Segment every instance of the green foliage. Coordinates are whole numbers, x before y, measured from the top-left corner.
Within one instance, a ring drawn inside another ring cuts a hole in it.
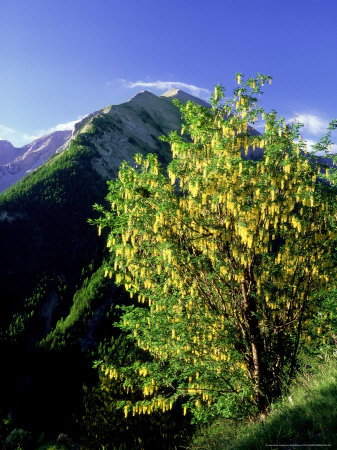
[[[22,450],[32,448],[30,444],[32,438],[30,433],[22,429],[14,429],[7,437],[5,440],[4,445],[4,449],[9,450]]]
[[[42,347],[50,347],[51,349],[74,345],[78,345],[78,340],[83,339],[86,335],[89,347],[91,339],[91,346],[96,342],[92,333],[89,329],[90,325],[95,329],[95,316],[98,315],[98,320],[102,320],[101,316],[107,313],[112,305],[113,298],[116,303],[122,300],[118,291],[111,280],[104,277],[104,267],[100,266],[91,276],[85,278],[80,289],[75,292],[70,310],[68,314],[65,318],[61,317],[53,329],[41,342]]]
[[[222,86],[216,86],[211,109],[188,102],[185,106],[178,103],[185,121],[181,131],[190,137],[185,140],[174,131],[167,140],[171,146],[173,159],[168,168],[168,176],[162,171],[155,155],[135,156],[136,167],[123,163],[117,180],[110,183],[108,198],[112,208],[96,207],[102,214],[96,221],[100,233],[102,228],[107,227],[110,233],[106,242],[112,253],[112,264],[107,266],[105,275],[114,276],[117,284],[124,285],[131,297],[136,296],[140,306],[125,307],[119,326],[139,348],[148,353],[147,361],[137,360],[127,367],[120,364],[102,364],[103,373],[125,390],[125,397],[118,402],[125,415],[169,411],[177,401],[183,403],[184,412],[189,409],[197,422],[205,422],[217,416],[241,418],[258,410],[263,413],[271,401],[280,394],[282,383],[293,376],[298,362],[299,349],[312,331],[311,322],[319,312],[318,291],[335,285],[336,194],[332,187],[317,180],[317,173],[322,174],[314,154],[312,165],[305,155],[305,144],[300,138],[298,125],[288,126],[274,111],[267,113],[257,105],[256,95],[270,77],[259,75],[236,88],[232,99],[225,100]],[[266,132],[259,136],[251,132],[248,124],[257,122],[259,114],[266,120]],[[324,176],[333,184],[337,172],[332,170]],[[256,148],[263,149],[258,158],[249,158]]]
[[[62,302],[62,297],[65,290],[65,286],[61,277],[50,277],[44,276],[34,290],[32,295],[24,300],[19,312],[17,312],[12,315],[12,319],[8,326],[1,332],[1,340],[8,341],[12,343],[22,343],[27,339],[27,335],[33,336],[32,335],[37,334],[37,338],[43,334],[45,330],[45,323],[43,307],[46,298],[50,297],[53,293],[57,300],[57,303]]]
[[[333,358],[337,356],[336,343],[337,345],[337,315],[336,311],[337,291],[334,289],[326,291],[322,291],[318,293],[314,300],[316,304],[316,311],[308,323],[309,327],[306,337],[302,339],[300,351],[298,360],[300,365],[309,366],[314,365],[314,361],[321,361],[323,355],[328,355]]]
[[[125,417],[125,413],[117,407],[119,402],[125,398],[124,390],[114,382],[113,378],[107,377],[105,372],[100,371],[98,385],[91,387],[84,386],[84,407],[85,411],[80,421],[85,439],[84,443],[91,448],[99,445],[105,448],[130,448],[135,445],[139,448],[161,448],[165,449],[176,448],[186,443],[193,429],[190,424],[190,418],[183,416],[180,404],[175,405],[167,414],[163,415],[159,413],[150,415],[136,415]],[[96,361],[96,366],[101,363],[108,365],[113,364],[129,365],[136,361],[146,362],[149,356],[140,350],[128,339],[125,333],[121,334],[101,342],[98,354],[101,359],[100,363]],[[139,392],[134,392],[130,394],[136,402],[141,396]],[[119,320],[120,313],[116,309],[111,319]]]
[[[273,404],[271,412],[266,419],[240,423],[220,420],[197,432],[189,448],[194,449],[206,448],[211,449],[252,450],[261,450],[267,447],[280,446],[314,446],[325,445],[333,448],[337,447],[336,431],[337,415],[335,406],[337,391],[337,367],[335,358],[327,359],[324,363],[316,364],[315,368],[311,367],[309,375],[306,368],[296,382],[279,401]]]

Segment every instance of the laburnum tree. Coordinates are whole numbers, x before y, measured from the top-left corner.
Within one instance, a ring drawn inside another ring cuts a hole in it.
[[[184,122],[181,133],[172,132],[166,140],[172,148],[172,161],[164,172],[155,155],[136,155],[134,165],[123,163],[117,179],[109,184],[110,211],[96,205],[102,214],[95,224],[109,228],[107,244],[112,254],[111,265],[106,268],[106,275],[112,277],[135,298],[135,305],[125,309],[119,325],[148,357],[123,367],[101,363],[101,369],[108,383],[116,382],[125,393],[118,400],[126,415],[171,409],[174,402],[180,402],[184,410],[211,409],[229,416],[234,409],[245,411],[251,404],[264,413],[272,399],[278,396],[283,382],[293,375],[301,345],[310,339],[311,321],[319,309],[314,293],[336,286],[335,240],[336,236],[336,195],[333,169],[323,171],[312,152],[309,158],[299,132],[300,124],[288,124],[273,111],[268,113],[257,103],[263,87],[272,77],[259,74],[244,81],[243,74],[238,74],[233,98],[226,99],[223,88],[218,84],[211,98],[212,107],[208,108],[188,102],[184,105],[178,102]],[[329,146],[331,131],[337,127],[337,121],[332,121],[326,135],[316,147],[321,151]],[[251,128],[261,117],[265,122],[265,132],[261,135]]]

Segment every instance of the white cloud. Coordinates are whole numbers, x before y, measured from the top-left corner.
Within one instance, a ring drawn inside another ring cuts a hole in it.
[[[304,133],[308,133],[312,135],[317,135],[324,134],[329,124],[327,121],[316,115],[310,114],[300,113],[296,113],[295,116],[287,120],[287,124],[288,123],[296,121],[304,124],[303,130]]]
[[[309,151],[313,151],[315,149],[311,148],[318,142],[311,139],[305,139],[304,141],[306,144],[308,152]],[[297,140],[296,141],[297,143]]]
[[[4,134],[3,133],[9,134],[14,133],[15,133],[15,130],[14,130],[10,128],[0,124],[0,133]]]
[[[208,89],[199,87],[194,85],[178,81],[162,81],[158,80],[153,82],[147,81],[141,81],[141,80],[134,82],[129,81],[122,79],[120,81],[128,88],[132,89],[133,88],[139,87],[162,90],[176,89],[180,89],[184,90],[188,92],[194,96],[206,99],[204,100],[209,100],[210,92]]]
[[[4,125],[0,124],[0,140],[5,140],[9,141],[15,146],[19,147],[24,145],[33,141],[38,137],[36,134],[32,135],[26,133],[22,133],[15,130]]]
[[[261,130],[262,134],[264,132],[265,128],[265,123],[264,121],[262,122],[257,122],[253,124],[252,123],[253,128],[259,131]]]
[[[312,147],[319,142],[317,141],[319,140],[315,140],[308,138],[302,136],[302,141],[306,146],[308,152],[313,152],[316,150]],[[337,153],[337,144],[332,144],[331,147],[330,151],[328,153],[333,153],[333,154]],[[324,155],[324,157],[327,153],[325,151],[319,151],[315,154],[320,155]],[[295,138],[294,143],[299,143],[299,140]]]
[[[58,124],[55,126],[48,129],[41,129],[36,131],[32,134],[21,132],[0,124],[0,140],[7,140],[11,142],[14,146],[19,147],[23,146],[32,142],[40,137],[50,134],[56,131],[73,130],[75,124],[84,118],[86,116],[82,116],[75,120]]]
[[[287,120],[286,119],[286,123],[299,122],[305,125],[299,131],[304,141],[306,142],[308,151],[312,151],[315,150],[311,147],[318,142],[319,138],[323,136],[326,132],[329,125],[329,122],[325,119],[317,115],[306,113],[296,113],[295,116]],[[331,150],[332,153],[337,153],[337,145],[332,143]],[[319,155],[323,152],[318,152]],[[332,137],[333,140],[333,134]]]
[[[318,142],[320,137],[324,135],[327,130],[329,122],[316,115],[310,114],[298,113],[293,117],[286,120],[286,123],[289,124],[297,121],[304,124],[303,128],[299,130],[303,142],[305,142],[308,151],[311,152],[315,150],[312,147]],[[263,134],[265,130],[265,119],[264,121],[260,121],[252,125],[255,129]],[[337,153],[337,144],[331,144],[331,153]],[[325,152],[318,152],[319,155],[325,155]],[[333,134],[332,135],[332,140],[336,140]],[[294,142],[298,142],[297,138]]]
[[[52,133],[56,131],[73,130],[76,123],[77,123],[85,117],[86,116],[82,116],[77,119],[73,121],[71,121],[64,123],[57,124],[57,125],[48,129],[42,130],[39,131],[39,137],[45,135]]]
[[[306,143],[307,149],[310,153],[310,151],[314,151],[313,145],[317,144],[318,141],[315,141],[311,139],[304,139],[302,140]],[[337,153],[337,146],[336,144],[332,144],[331,147],[331,153]],[[325,152],[318,152],[319,155],[325,155]],[[296,142],[298,142],[297,139]]]

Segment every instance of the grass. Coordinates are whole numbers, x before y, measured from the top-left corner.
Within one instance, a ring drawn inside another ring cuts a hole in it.
[[[209,427],[199,432],[195,437],[190,447],[192,449],[220,449],[243,450],[275,449],[279,448],[290,449],[299,446],[305,448],[332,448],[337,448],[337,359],[328,359],[316,369],[314,375],[302,374],[286,395],[272,406],[270,412],[264,421],[255,420],[250,423],[237,424],[220,420]]]

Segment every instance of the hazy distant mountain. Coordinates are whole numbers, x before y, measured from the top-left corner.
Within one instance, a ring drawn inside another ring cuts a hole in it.
[[[0,140],[0,165],[4,165],[9,163],[19,156],[21,156],[24,151],[25,151],[25,147],[19,148],[14,147],[9,141],[5,140]]]
[[[57,131],[53,133],[37,139],[30,144],[28,144],[20,148],[15,148],[9,141],[0,141],[0,192],[8,188],[28,173],[35,169],[45,162],[68,142],[71,136],[71,131],[68,130],[64,131]]]

